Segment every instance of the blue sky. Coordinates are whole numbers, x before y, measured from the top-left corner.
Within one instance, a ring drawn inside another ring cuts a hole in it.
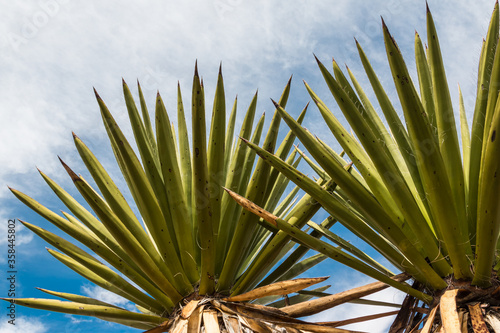
[[[289,77],[293,74],[292,93],[287,110],[296,116],[309,100],[301,81],[306,80],[334,111],[338,113],[316,66],[313,53],[327,65],[333,56],[339,64],[347,63],[370,94],[368,86],[357,56],[353,36],[360,42],[390,95],[395,97],[382,42],[380,15],[384,19],[412,68],[415,29],[425,40],[425,1],[369,1],[287,1],[286,5],[272,1],[255,0],[250,3],[238,0],[196,1],[150,1],[146,4],[132,1],[82,2],[66,0],[42,0],[19,2],[4,2],[0,16],[0,225],[5,226],[9,218],[19,218],[53,231],[51,225],[16,201],[7,189],[7,185],[23,191],[56,211],[62,208],[36,171],[38,167],[71,192],[72,184],[58,163],[57,154],[81,173],[85,173],[73,144],[71,131],[77,133],[96,153],[115,179],[119,179],[119,169],[115,166],[92,90],[94,86],[131,138],[120,88],[122,76],[132,87],[139,78],[147,100],[153,102],[158,89],[175,122],[176,86],[178,79],[187,101],[196,58],[205,82],[207,101],[212,98],[219,64],[222,60],[228,105],[238,93],[239,110],[245,110],[257,88],[259,92],[258,113],[274,110],[269,98],[277,99]],[[469,1],[428,1],[437,26],[453,101],[458,102],[456,85],[460,82],[470,122],[474,103],[478,61],[482,39],[485,35],[494,1],[480,1],[471,6]],[[35,287],[84,294],[125,306],[124,301],[98,289],[53,259],[45,250],[46,244],[17,224],[16,231],[18,255],[16,289],[17,297],[45,297]],[[85,332],[91,330],[102,332],[131,332],[138,331],[92,319],[51,313],[17,307],[16,326],[8,325],[3,304],[0,308],[0,332]],[[309,275],[331,275],[332,293],[370,282],[365,277],[328,260]],[[320,321],[335,320],[367,314],[374,309],[357,305],[334,309],[314,318]],[[323,124],[315,107],[311,107],[304,125],[338,150],[338,146]],[[7,249],[6,228],[0,230],[0,296],[6,296],[8,286],[5,278]],[[385,332],[390,318],[351,328],[373,332]],[[394,290],[386,290],[381,297],[389,301],[402,299]],[[123,180],[117,182],[125,189]]]

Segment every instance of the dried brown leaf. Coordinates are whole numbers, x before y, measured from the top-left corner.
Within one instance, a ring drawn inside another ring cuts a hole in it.
[[[489,331],[486,325],[482,312],[481,308],[480,303],[475,303],[477,304],[469,304],[468,306],[471,319],[472,327],[473,327],[474,333],[489,333]]]
[[[151,329],[144,332],[142,333],[160,333],[165,332],[172,326],[172,322],[170,321],[166,321],[156,327]]]
[[[444,331],[447,333],[461,333],[461,326],[460,321],[458,315],[456,303],[456,297],[459,289],[454,289],[452,290],[447,290],[441,298],[440,303],[441,320],[443,325]]]
[[[430,333],[435,317],[436,314],[439,307],[439,305],[438,305],[433,308],[428,316],[425,324],[421,332],[422,333]]]
[[[206,333],[219,333],[220,329],[218,321],[218,314],[216,310],[205,310],[207,311],[203,311],[203,322],[205,330]]]
[[[171,333],[187,333],[188,331],[187,329],[188,325],[188,321],[189,320],[178,317],[172,329],[172,330],[168,331]]]
[[[387,312],[375,314],[353,318],[348,319],[340,321],[326,322],[317,323],[315,324],[319,324],[332,327],[339,327],[366,321],[373,320],[384,317],[398,314],[399,311],[390,311],[392,312]]]
[[[293,317],[299,317],[312,315],[341,304],[366,296],[384,289],[388,287],[388,285],[382,282],[376,282],[370,284],[332,295],[327,296],[312,300],[281,308],[282,311]],[[392,278],[397,281],[403,281],[409,278],[404,274],[400,274]]]
[[[191,300],[187,305],[183,307],[181,313],[181,317],[185,319],[189,318],[193,312],[197,307],[200,301],[198,300]]]
[[[231,297],[226,298],[223,300],[232,302],[243,301],[247,301],[256,299],[268,296],[276,296],[290,294],[304,289],[312,285],[325,281],[329,277],[321,277],[319,278],[301,278],[292,280],[276,282],[266,286],[260,287],[246,293]]]

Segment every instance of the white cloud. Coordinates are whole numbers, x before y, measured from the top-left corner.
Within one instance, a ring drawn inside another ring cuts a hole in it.
[[[381,43],[380,14],[384,17],[401,45],[412,45],[414,28],[422,28],[425,15],[423,5],[408,1],[381,2],[339,1],[334,5],[327,1],[316,1],[313,6],[299,1],[289,1],[286,6],[260,1],[248,2],[229,0],[208,2],[198,1],[184,2],[152,1],[146,7],[130,1],[97,3],[83,3],[65,0],[48,0],[39,2],[9,4],[1,24],[3,61],[0,68],[4,74],[0,84],[1,110],[0,141],[9,143],[0,146],[1,184],[9,175],[24,174],[34,175],[35,163],[47,171],[58,167],[56,153],[65,154],[73,149],[69,131],[73,130],[99,142],[105,142],[96,104],[93,99],[91,87],[95,85],[106,101],[116,107],[122,105],[119,80],[123,75],[132,86],[138,76],[150,101],[157,88],[167,96],[167,105],[173,110],[176,80],[180,79],[187,95],[194,60],[199,59],[201,69],[208,81],[207,92],[212,92],[219,60],[223,62],[230,99],[237,93],[247,98],[259,87],[261,91],[261,107],[270,109],[269,97],[277,97],[286,79],[294,72],[306,70],[308,78],[319,78],[312,56],[313,51],[324,61],[333,56],[341,62],[357,63],[352,37],[356,36],[368,51],[378,50]],[[448,67],[459,75],[451,75],[450,85],[454,91],[457,77],[465,86],[474,77],[475,65],[469,59],[476,61],[482,37],[493,3],[470,6],[466,1],[446,2],[431,3],[442,39]],[[374,62],[385,62],[383,52],[369,52]],[[455,12],[451,20],[443,15],[451,6]],[[475,26],[458,23],[462,20],[478,22]],[[295,92],[305,97],[305,90],[297,87]],[[8,37],[19,36],[17,44]],[[301,78],[296,75],[298,86]]]
[[[0,27],[2,54],[0,90],[0,150],[0,199],[8,195],[5,183],[22,188],[29,185],[32,194],[42,185],[34,165],[59,181],[69,182],[55,155],[60,155],[72,166],[79,160],[72,143],[71,131],[75,131],[94,151],[108,145],[91,89],[94,85],[129,135],[119,78],[124,77],[133,90],[136,77],[141,81],[148,102],[152,103],[156,89],[160,90],[173,120],[175,120],[175,84],[180,79],[185,99],[189,99],[189,91],[194,61],[198,58],[201,74],[205,77],[207,96],[213,93],[218,62],[223,62],[228,102],[238,93],[241,110],[245,110],[251,96],[258,87],[260,97],[259,110],[271,109],[269,98],[277,98],[289,76],[295,73],[291,111],[298,112],[309,99],[300,82],[304,78],[329,102],[329,95],[314,63],[312,52],[327,64],[332,56],[342,64],[346,61],[361,82],[365,81],[352,38],[357,36],[391,94],[392,79],[388,73],[381,37],[380,16],[384,18],[410,60],[413,53],[413,32],[416,28],[423,34],[425,30],[425,9],[423,4],[412,1],[337,1],[334,6],[328,1],[317,1],[312,5],[296,0],[287,2],[286,6],[265,1],[244,2],[239,0],[197,1],[186,2],[152,1],[146,6],[130,1],[89,2],[84,3],[66,0],[45,0],[38,2],[12,2],[4,9]],[[471,111],[475,94],[475,76],[481,40],[485,33],[493,2],[470,5],[465,1],[430,2],[439,31],[449,75],[449,85],[456,103],[456,83],[461,82],[467,109]],[[317,119],[317,113],[313,105],[304,124],[316,133],[326,130]],[[455,14],[451,17],[444,12],[451,8]],[[327,135],[326,141],[334,145]]]
[[[5,250],[5,255],[0,256],[0,264],[6,263],[7,257],[7,245],[9,242],[8,234],[9,236],[9,224],[16,227],[12,228],[15,231],[14,246],[15,251],[19,250],[21,245],[25,245],[29,243],[33,240],[34,236],[32,232],[26,229],[18,220],[8,216],[7,210],[0,208],[0,247]]]
[[[133,311],[135,310],[135,306],[131,302],[124,298],[120,296],[102,288],[98,286],[92,285],[81,286],[82,293],[89,297],[108,303],[118,306],[126,308]]]
[[[23,333],[27,332],[34,333],[43,333],[48,332],[48,326],[39,319],[35,317],[30,317],[20,316],[15,319],[15,325],[10,324],[5,320],[0,321],[0,332],[5,333]]]
[[[72,324],[78,324],[82,323],[91,322],[93,321],[93,319],[88,317],[82,316],[77,316],[66,314],[65,317],[69,319]]]
[[[341,320],[350,319],[375,314],[397,311],[397,308],[389,307],[375,306],[346,303],[325,311],[319,314],[309,317],[308,320],[315,322],[337,321]],[[395,315],[372,320],[344,326],[338,328],[343,328],[358,331],[374,333],[386,333],[395,318]],[[400,304],[403,300],[405,295],[401,292],[393,288],[389,288],[363,298],[384,302]],[[342,285],[334,288],[339,291],[348,290],[353,288],[359,286],[373,282],[373,280],[357,276],[359,277],[352,279],[347,282],[343,279],[339,281]]]

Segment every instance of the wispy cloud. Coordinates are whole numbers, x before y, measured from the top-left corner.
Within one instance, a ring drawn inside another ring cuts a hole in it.
[[[86,140],[101,145],[106,139],[90,87],[95,86],[122,123],[125,116],[119,81],[122,76],[133,86],[136,78],[142,82],[147,98],[152,101],[157,88],[163,93],[169,110],[175,108],[175,84],[179,79],[186,94],[189,89],[194,61],[198,58],[209,96],[213,91],[218,62],[223,62],[229,99],[239,94],[241,108],[245,108],[250,97],[258,87],[261,98],[260,109],[272,108],[267,98],[276,98],[290,75],[295,74],[297,83],[293,91],[299,104],[290,109],[301,109],[308,96],[298,83],[304,78],[323,91],[324,86],[314,65],[313,52],[326,62],[333,56],[341,63],[347,62],[355,73],[362,73],[352,37],[358,38],[376,67],[388,72],[381,41],[380,16],[384,17],[405,53],[412,58],[413,30],[425,31],[425,7],[412,1],[338,1],[333,5],[327,1],[317,1],[312,5],[296,0],[287,2],[286,6],[260,1],[249,2],[221,0],[208,2],[198,1],[188,3],[153,1],[144,6],[131,2],[82,3],[66,0],[50,0],[42,2],[10,4],[4,11],[7,15],[0,26],[2,53],[0,92],[0,142],[9,143],[0,145],[0,185],[22,183],[36,176],[35,164],[47,172],[59,170],[56,153],[75,160],[70,131],[83,135]],[[436,19],[450,76],[449,83],[455,95],[457,81],[463,84],[467,106],[470,111],[481,38],[485,33],[493,2],[470,5],[465,1],[430,2]],[[453,10],[452,18],[441,19],[448,10]],[[390,84],[389,75],[381,75],[383,80]],[[6,188],[1,186],[0,197],[6,195]]]
[[[93,320],[92,318],[81,316],[76,316],[67,314],[67,315],[64,316],[69,319],[72,324],[76,324],[92,322]]]
[[[7,210],[3,208],[0,208],[0,248],[6,249],[9,242],[8,234],[9,236],[9,226],[16,226],[12,228],[15,232],[14,237],[9,239],[12,240],[12,244],[16,247],[28,244],[33,240],[34,236],[32,232],[28,230],[17,220],[13,217],[8,215]],[[0,257],[0,264],[6,263],[7,258],[5,254]]]
[[[38,318],[34,317],[29,317],[21,316],[15,319],[15,325],[8,323],[7,320],[2,319],[0,323],[0,332],[5,333],[23,333],[27,332],[34,333],[44,333],[49,331],[47,325]]]
[[[398,308],[390,307],[376,306],[347,303],[308,318],[312,321],[316,322],[337,321],[365,316],[375,314],[396,311]],[[391,324],[394,320],[395,316],[389,316],[374,320],[343,326],[342,328],[358,331],[374,333],[383,333],[387,332]],[[351,279],[334,279],[340,283],[336,284],[333,292],[338,292],[347,290],[373,282],[373,280],[362,276],[358,273],[347,273]],[[371,299],[383,302],[401,304],[405,295],[401,292],[393,288],[389,288],[363,298],[367,299]]]
[[[126,308],[132,311],[136,311],[135,306],[131,302],[124,298],[120,296],[102,288],[98,286],[92,285],[86,285],[81,287],[82,293],[87,296],[107,303]]]

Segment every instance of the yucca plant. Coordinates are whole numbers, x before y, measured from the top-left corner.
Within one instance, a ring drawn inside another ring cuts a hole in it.
[[[330,130],[348,156],[345,160],[319,138],[306,130],[286,112],[284,107],[276,103],[278,112],[313,158],[307,160],[320,176],[336,184],[335,191],[328,191],[301,173],[293,166],[248,140],[242,140],[265,160],[317,200],[329,214],[376,250],[399,270],[412,277],[412,287],[389,279],[388,270],[322,226],[308,224],[344,248],[341,252],[329,244],[313,238],[280,218],[259,208],[242,196],[229,192],[240,204],[264,218],[271,225],[311,248],[378,280],[392,285],[408,294],[390,332],[500,332],[500,282],[497,276],[500,265],[499,251],[500,207],[500,144],[497,133],[500,129],[500,76],[499,11],[497,1],[482,49],[478,71],[477,95],[471,131],[468,126],[461,92],[459,101],[460,141],[434,21],[427,7],[427,48],[419,35],[415,34],[415,56],[419,90],[410,77],[408,68],[395,41],[382,20],[386,52],[405,122],[401,122],[396,110],[400,106],[392,103],[382,86],[361,46],[356,42],[362,64],[383,114],[388,128],[348,67],[349,81],[334,60],[332,75],[318,59],[318,66],[339,108],[351,126],[353,133],[344,128],[334,114],[306,82],[306,88]],[[302,315],[367,294],[356,291],[341,299],[337,296],[327,296],[298,305],[288,306],[280,309],[292,316]],[[348,173],[343,166],[350,161],[355,167]]]
[[[280,306],[298,303],[311,299],[315,294],[294,295],[283,305],[277,300],[284,295],[297,292],[319,282],[326,278],[293,278],[327,258],[322,253],[302,260],[309,248],[297,245],[286,233],[270,230],[258,224],[259,218],[245,211],[223,191],[223,186],[244,195],[262,207],[298,227],[303,227],[320,208],[308,193],[297,199],[298,187],[285,194],[289,180],[261,159],[254,165],[256,154],[241,141],[233,141],[237,109],[235,100],[227,125],[223,79],[220,70],[214,99],[210,130],[207,136],[203,82],[195,69],[192,93],[192,136],[188,135],[181,93],[178,88],[177,129],[176,134],[159,93],[156,98],[154,122],[151,122],[143,93],[138,85],[139,109],[128,86],[123,81],[123,91],[139,157],[115,121],[102,99],[96,94],[102,117],[115,157],[135,203],[135,207],[127,202],[118,187],[90,149],[74,134],[75,145],[97,188],[60,160],[77,189],[95,215],[40,170],[42,177],[71,213],[57,214],[22,192],[11,188],[12,193],[34,211],[100,257],[93,256],[84,247],[27,222],[22,223],[56,249],[47,249],[55,258],[96,285],[123,297],[136,305],[138,311],[132,311],[88,297],[59,291],[39,290],[65,300],[32,298],[3,299],[23,306],[71,314],[91,316],[152,332],[264,332],[279,331],[302,332],[347,332],[330,323],[312,324],[294,318],[279,310]],[[245,115],[239,135],[258,145],[262,135],[264,148],[297,167],[301,157],[291,149],[296,136],[290,131],[281,144],[276,145],[281,117],[275,111],[268,132],[263,136],[264,115],[254,124],[257,107],[256,93]],[[289,81],[279,101],[284,108],[291,89]],[[320,179],[315,184],[330,191],[334,185],[330,180]],[[334,223],[328,219],[323,225],[327,229]],[[320,237],[320,233],[311,229],[311,237]],[[301,122],[306,112],[305,108],[296,121]],[[323,292],[327,287],[316,288],[312,292]]]

